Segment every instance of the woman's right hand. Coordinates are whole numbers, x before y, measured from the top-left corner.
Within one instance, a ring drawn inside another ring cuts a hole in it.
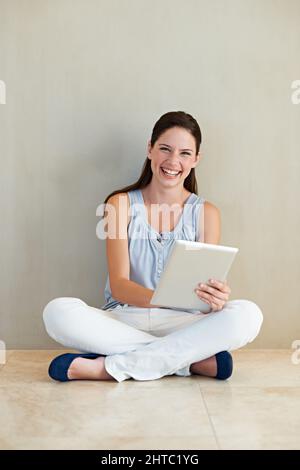
[[[228,300],[231,290],[226,280],[222,281],[214,280],[210,279],[207,283],[200,283],[194,290],[199,299],[206,303],[210,306],[213,311],[220,311],[224,306]]]

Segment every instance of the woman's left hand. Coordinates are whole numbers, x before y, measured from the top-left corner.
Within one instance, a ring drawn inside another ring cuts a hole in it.
[[[215,280],[210,279],[207,284],[203,283],[199,283],[195,290],[196,293],[199,298],[210,305],[213,311],[217,311],[221,310],[227,301],[228,301],[231,290],[228,284],[227,285],[227,280],[223,281]]]

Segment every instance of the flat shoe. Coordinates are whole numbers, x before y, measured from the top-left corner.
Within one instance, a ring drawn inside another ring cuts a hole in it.
[[[217,375],[214,377],[220,380],[224,380],[228,378],[232,375],[233,367],[233,362],[231,354],[227,351],[221,351],[214,356],[216,356],[217,366]]]
[[[71,364],[74,359],[80,357],[84,358],[95,359],[99,357],[105,355],[90,353],[83,354],[73,353],[65,353],[54,358],[50,364],[48,371],[49,376],[53,379],[59,381],[63,382],[67,381],[76,380],[78,379],[69,379],[67,373],[69,368]]]

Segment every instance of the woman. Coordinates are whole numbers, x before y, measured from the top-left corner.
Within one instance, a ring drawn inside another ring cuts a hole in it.
[[[51,300],[44,309],[43,316],[46,329],[49,335],[64,346],[77,349],[82,353],[60,355],[51,362],[48,373],[53,379],[62,381],[86,379],[93,380],[115,380],[119,382],[132,378],[136,380],[153,380],[168,375],[188,376],[198,374],[226,380],[232,373],[232,357],[229,351],[239,348],[254,340],[260,330],[263,318],[260,308],[252,301],[243,299],[229,300],[231,290],[226,281],[209,280],[207,284],[195,286],[195,295],[210,305],[210,312],[170,309],[150,304],[151,298],[175,239],[182,239],[218,244],[220,239],[220,212],[218,208],[198,195],[195,169],[200,159],[201,132],[198,123],[190,114],[179,111],[164,114],[155,124],[148,147],[148,154],[140,177],[136,183],[112,193],[105,199],[108,230],[106,242],[109,275],[105,289],[105,304],[100,309],[89,306],[81,299],[64,297]],[[172,209],[162,212],[161,207]]]

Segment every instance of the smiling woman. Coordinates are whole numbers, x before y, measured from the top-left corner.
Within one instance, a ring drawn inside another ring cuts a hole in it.
[[[168,375],[189,376],[196,373],[225,380],[232,374],[232,358],[229,351],[240,347],[254,340],[262,324],[262,312],[256,304],[248,300],[228,300],[231,290],[226,281],[210,280],[205,285],[191,286],[191,295],[197,295],[212,308],[209,313],[173,309],[151,304],[152,297],[176,239],[220,243],[220,210],[198,193],[195,169],[200,160],[201,131],[197,122],[191,115],[181,111],[165,113],[155,124],[148,146],[148,154],[138,181],[131,185],[111,193],[104,201],[104,216],[107,216],[108,232],[106,239],[108,274],[104,292],[105,304],[100,308],[89,307],[83,300],[75,298],[55,298],[47,304],[43,312],[46,329],[50,336],[65,346],[78,349],[88,354],[62,355],[52,361],[49,370],[50,376],[57,380],[95,379],[100,380],[114,379],[119,382],[131,378],[138,380],[152,380]],[[153,220],[151,214],[154,205],[158,208],[159,217]],[[176,206],[178,210],[163,212],[162,208],[172,208]],[[112,225],[116,231],[110,229]]]

